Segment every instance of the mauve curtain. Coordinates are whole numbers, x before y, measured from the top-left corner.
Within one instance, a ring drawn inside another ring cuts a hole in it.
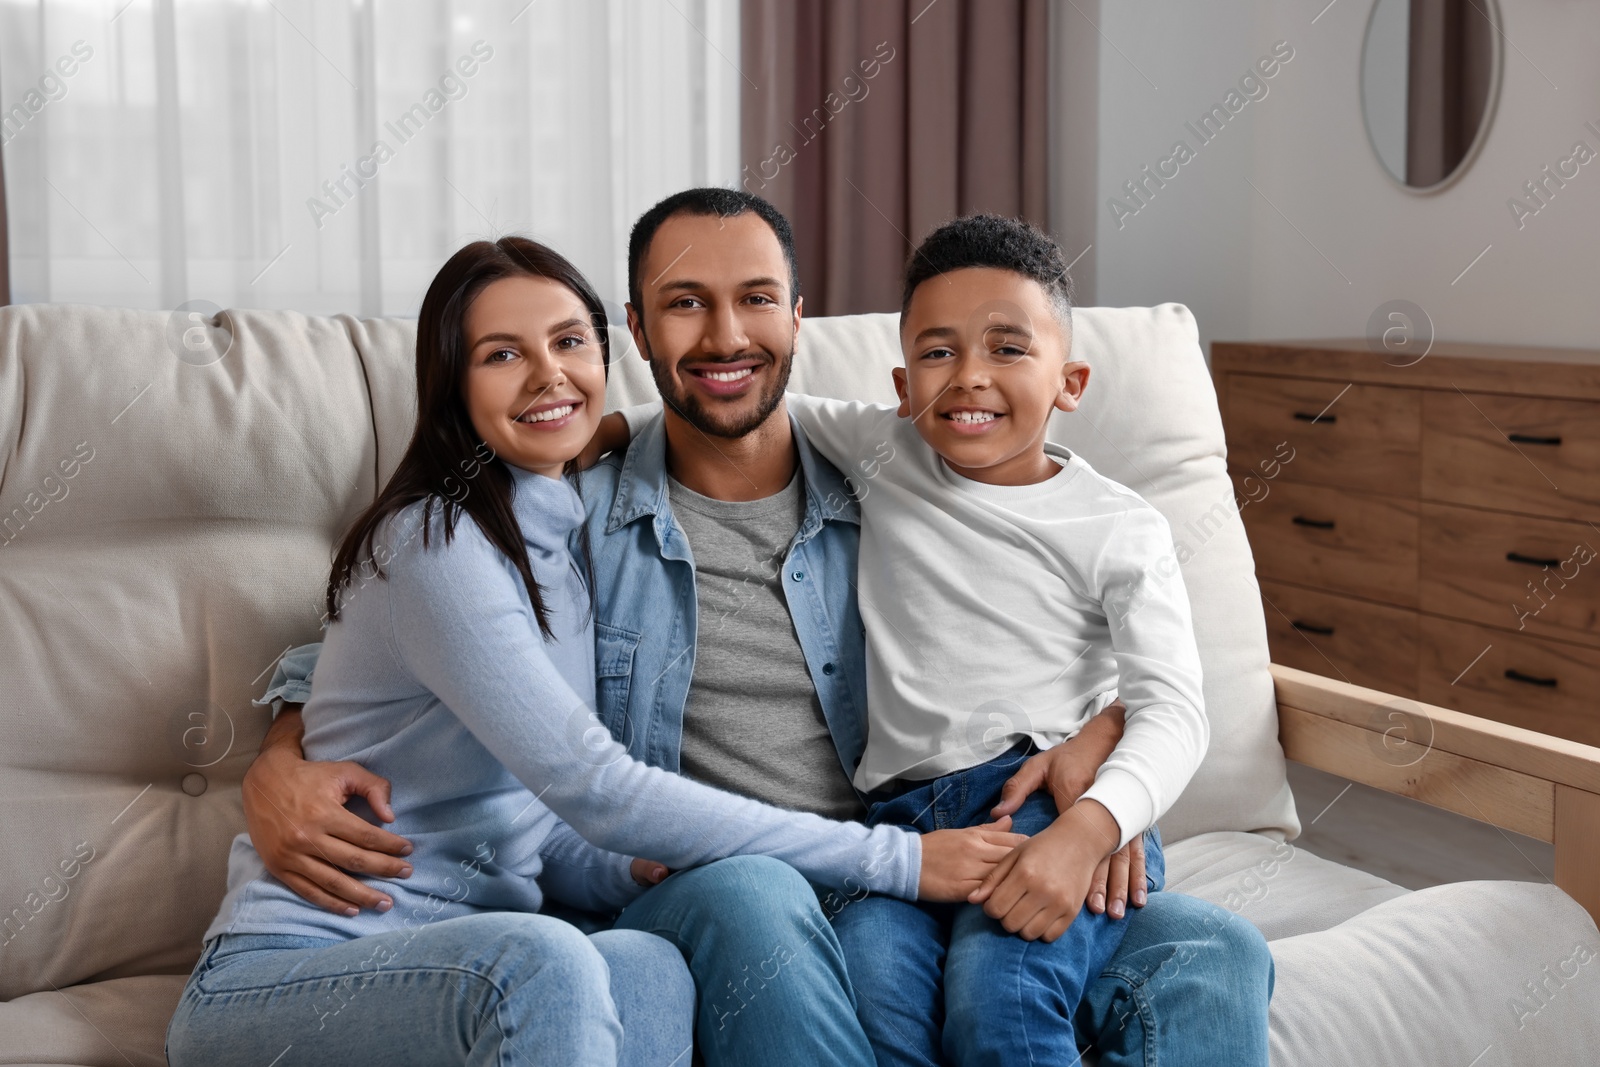
[[[771,200],[793,221],[807,313],[813,315],[899,310],[899,277],[910,248],[938,224],[963,213],[988,211],[1047,224],[1048,4],[1043,0],[742,0],[741,187]]]
[[[1486,0],[1411,0],[1410,11],[1406,182],[1413,187],[1427,187],[1446,179],[1463,159],[1476,136],[1487,104],[1492,78],[1494,29],[1481,6]]]

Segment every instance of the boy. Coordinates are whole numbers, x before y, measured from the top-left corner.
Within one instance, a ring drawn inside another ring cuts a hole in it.
[[[1197,768],[1208,741],[1199,663],[1182,578],[1159,579],[1153,565],[1172,551],[1171,531],[1156,509],[1044,437],[1051,412],[1075,410],[1090,372],[1071,358],[1070,285],[1058,246],[1032,226],[992,215],[956,219],[930,235],[908,261],[900,326],[905,366],[894,371],[899,408],[788,395],[789,409],[818,450],[855,476],[862,517],[858,596],[867,630],[869,738],[854,783],[869,795],[869,820],[928,829],[986,823],[1003,784],[1034,750],[1066,741],[1119,696],[1127,709],[1124,736],[1090,788],[1064,813],[1044,790],[1034,793],[1013,816],[1013,830],[1030,835],[963,905],[925,906],[876,896],[855,901],[834,919],[858,998],[858,1012],[880,1063],[1078,1063],[1072,1017],[1086,985],[1112,957],[1125,927],[1110,917],[1080,910],[1098,861],[1148,830],[1147,867],[1158,889],[1164,867],[1153,827]],[[944,1025],[913,1006],[943,1004]]]

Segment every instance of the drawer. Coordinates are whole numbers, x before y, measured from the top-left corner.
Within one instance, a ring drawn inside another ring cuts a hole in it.
[[[1418,604],[1418,505],[1412,500],[1355,493],[1345,490],[1289,482],[1280,479],[1267,484],[1266,494],[1253,500],[1241,492],[1241,514],[1252,548],[1259,577],[1281,580],[1413,608]]]
[[[1439,390],[1428,392],[1423,406],[1422,495],[1424,499],[1569,519],[1600,519],[1600,402],[1502,396]]]
[[[1600,744],[1600,711],[1596,707],[1600,688],[1600,650],[1569,643],[1491,629],[1472,624],[1423,616],[1421,620],[1421,665],[1419,677],[1422,701],[1592,745]]]
[[[1417,696],[1418,615],[1411,611],[1269,581],[1261,581],[1271,657],[1276,663],[1409,697]]]
[[[1282,465],[1280,477],[1291,481],[1365,490],[1400,496],[1415,496],[1418,487],[1421,393],[1413,389],[1233,373],[1226,382],[1226,427],[1229,465],[1239,471],[1250,470],[1275,457]],[[1278,452],[1282,443],[1287,441],[1293,452]]]
[[[1600,645],[1600,535],[1591,525],[1426,503],[1422,505],[1421,607],[1430,613],[1533,634]]]

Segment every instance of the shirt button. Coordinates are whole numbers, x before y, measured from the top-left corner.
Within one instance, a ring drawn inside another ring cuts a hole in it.
[[[799,570],[792,572],[791,577],[793,581],[800,581],[804,579],[804,572]]]
[[[824,674],[830,676],[835,673],[835,665],[830,662],[825,664],[822,669]]]

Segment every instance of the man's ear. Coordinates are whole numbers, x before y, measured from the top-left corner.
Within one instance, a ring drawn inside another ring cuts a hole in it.
[[[902,367],[894,367],[891,372],[899,403],[896,414],[903,419],[911,415],[911,408],[906,370]]]
[[[1066,361],[1062,368],[1062,386],[1053,404],[1057,409],[1067,412],[1075,410],[1079,404],[1090,374],[1090,365],[1084,362]]]
[[[640,357],[646,362],[650,362],[649,350],[645,339],[641,316],[633,304],[630,302],[624,305],[626,313],[628,328]]]

